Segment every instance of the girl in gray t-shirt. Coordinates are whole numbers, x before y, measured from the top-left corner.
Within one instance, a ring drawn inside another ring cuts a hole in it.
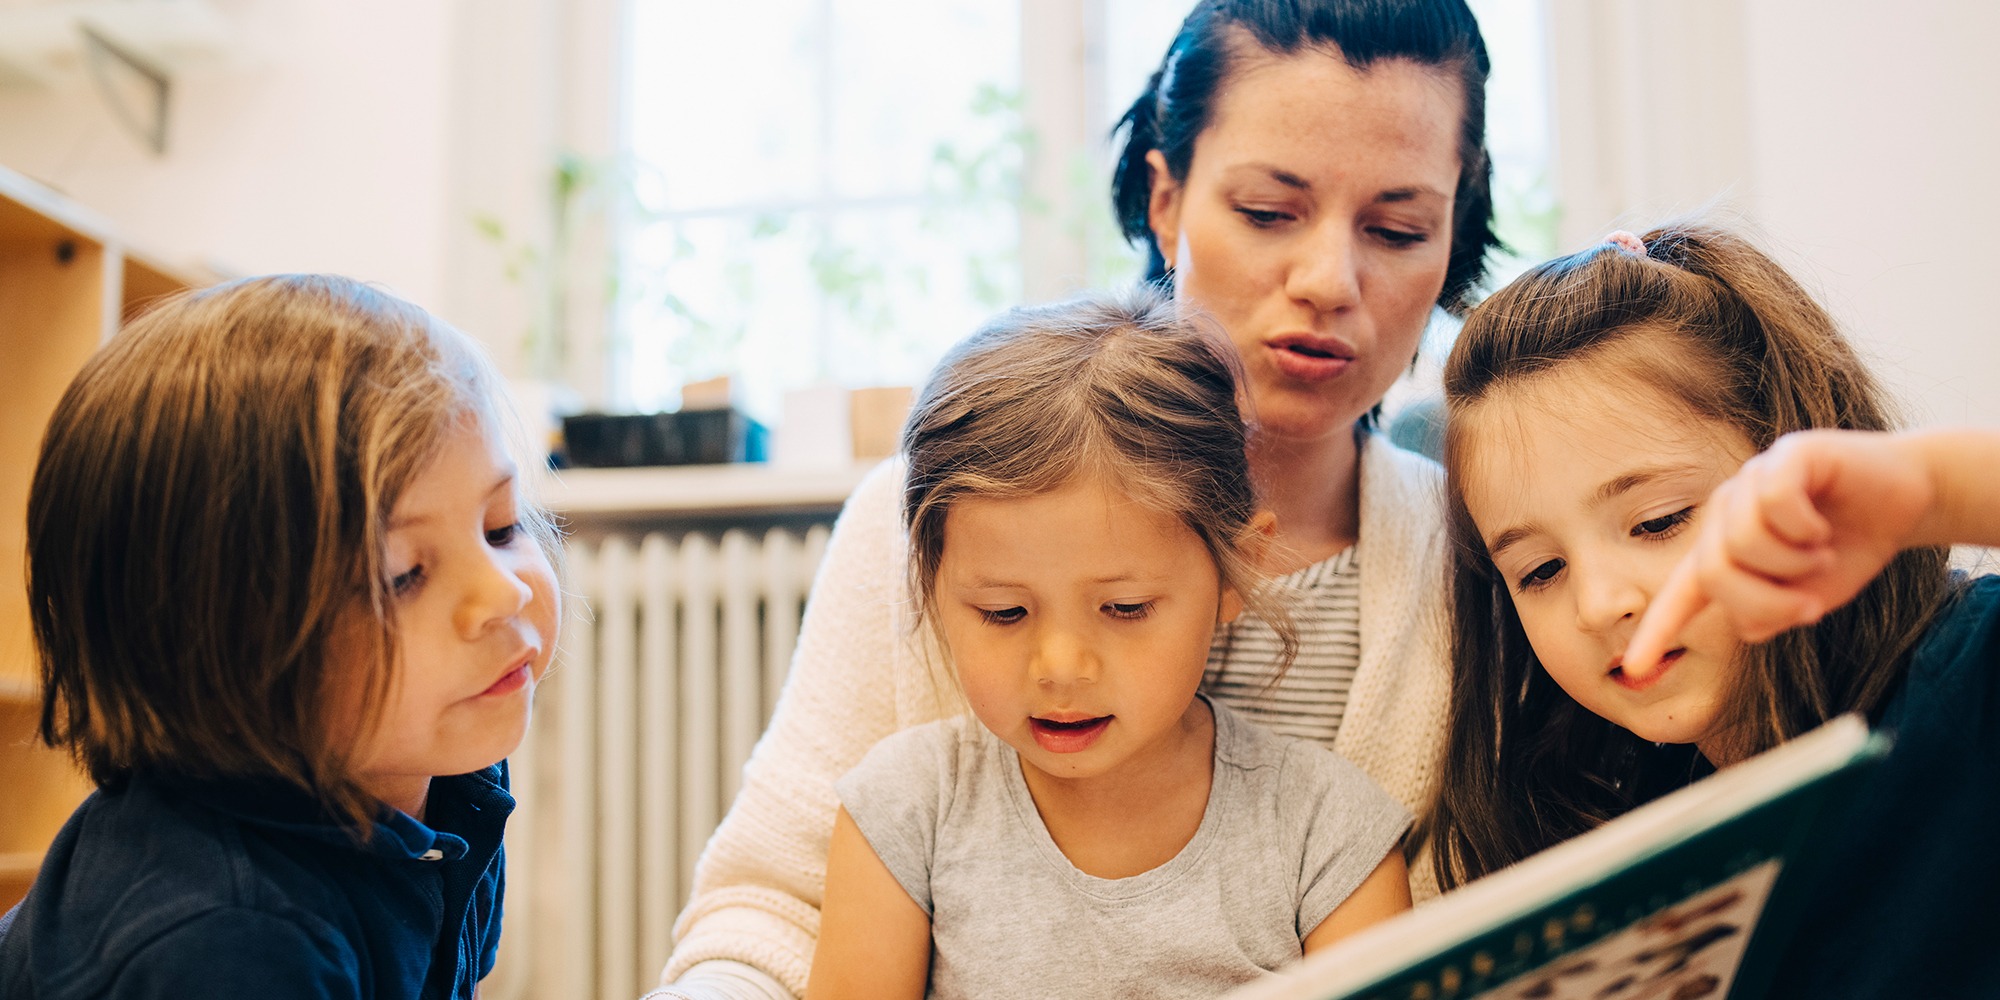
[[[1250,607],[1282,636],[1284,663],[1297,646],[1289,618],[1256,569],[1273,524],[1250,487],[1235,349],[1148,290],[1007,313],[953,349],[924,388],[903,435],[909,462],[904,511],[920,618],[944,647],[971,712],[885,739],[843,780],[808,997],[1213,997],[1410,905],[1401,840],[1410,815],[1356,768],[1320,746],[1263,732],[1198,694],[1215,628]]]

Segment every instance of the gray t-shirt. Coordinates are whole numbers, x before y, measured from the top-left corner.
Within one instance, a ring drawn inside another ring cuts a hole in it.
[[[1357,888],[1397,843],[1412,819],[1405,809],[1352,764],[1320,745],[1267,733],[1215,704],[1216,752],[1210,795],[1198,832],[1171,861],[1137,876],[1109,881],[1075,869],[1047,833],[1024,780],[1017,754],[968,715],[916,727],[883,740],[835,786],[840,799],[885,866],[933,921],[929,998],[1211,998],[1300,958],[1301,940]]]

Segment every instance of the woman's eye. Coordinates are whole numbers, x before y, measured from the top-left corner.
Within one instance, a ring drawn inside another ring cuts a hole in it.
[[[424,575],[423,565],[417,565],[406,571],[391,578],[389,582],[389,589],[392,595],[400,596],[411,592],[423,581]]]
[[[518,537],[521,525],[517,522],[500,528],[487,530],[486,537],[488,544],[497,547],[504,547],[512,542]]]
[[[1695,508],[1690,506],[1669,514],[1641,522],[1631,530],[1631,534],[1636,537],[1663,536],[1684,524],[1691,518]]]
[[[1025,618],[1026,612],[1024,608],[1018,607],[1012,607],[1001,609],[977,609],[987,624],[1002,625],[1012,624]]]
[[[1245,207],[1240,207],[1235,210],[1253,225],[1259,228],[1269,228],[1293,217],[1288,213],[1271,210],[1254,209]]]
[[[1388,228],[1376,227],[1372,231],[1377,237],[1392,246],[1397,247],[1405,247],[1418,245],[1428,241],[1427,233]]]
[[[1104,610],[1114,618],[1132,620],[1143,619],[1149,615],[1153,606],[1153,601],[1133,603],[1109,603],[1104,606]]]
[[[1519,588],[1524,591],[1532,590],[1549,583],[1564,567],[1564,560],[1552,559],[1538,565],[1520,579]]]

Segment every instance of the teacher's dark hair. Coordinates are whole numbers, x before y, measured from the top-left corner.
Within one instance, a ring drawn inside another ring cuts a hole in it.
[[[1465,109],[1458,142],[1461,170],[1455,197],[1450,256],[1438,304],[1456,312],[1484,276],[1488,251],[1501,246],[1492,229],[1491,168],[1485,145],[1485,85],[1490,63],[1477,21],[1463,0],[1201,0],[1186,19],[1145,89],[1113,131],[1125,137],[1112,184],[1113,207],[1127,241],[1149,248],[1148,279],[1162,280],[1167,265],[1152,237],[1148,212],[1152,183],[1146,153],[1160,149],[1175,180],[1186,179],[1196,138],[1208,127],[1217,92],[1230,80],[1232,28],[1242,28],[1271,54],[1286,55],[1324,49],[1362,70],[1380,60],[1407,59],[1454,74],[1462,85]]]

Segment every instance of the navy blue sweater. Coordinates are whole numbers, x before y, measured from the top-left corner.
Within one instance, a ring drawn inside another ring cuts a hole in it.
[[[2000,890],[2000,674],[2000,576],[1975,580],[1929,629],[1896,692],[1887,702],[1877,722],[1897,739],[1890,755],[1870,774],[1856,802],[1819,823],[1828,853],[1814,895],[1777,976],[1773,994],[1826,1000],[1890,998],[2000,998],[2000,949],[1994,946],[1996,896]]]
[[[492,966],[498,944],[504,876],[501,831],[513,807],[504,762],[481,772],[433,780],[423,823],[396,811],[380,818],[367,845],[360,846],[309,797],[283,787],[173,783],[137,777],[116,791],[99,790],[83,802],[58,835],[26,899],[0,920],[0,998],[26,1000],[222,997],[297,998],[466,998]]]

